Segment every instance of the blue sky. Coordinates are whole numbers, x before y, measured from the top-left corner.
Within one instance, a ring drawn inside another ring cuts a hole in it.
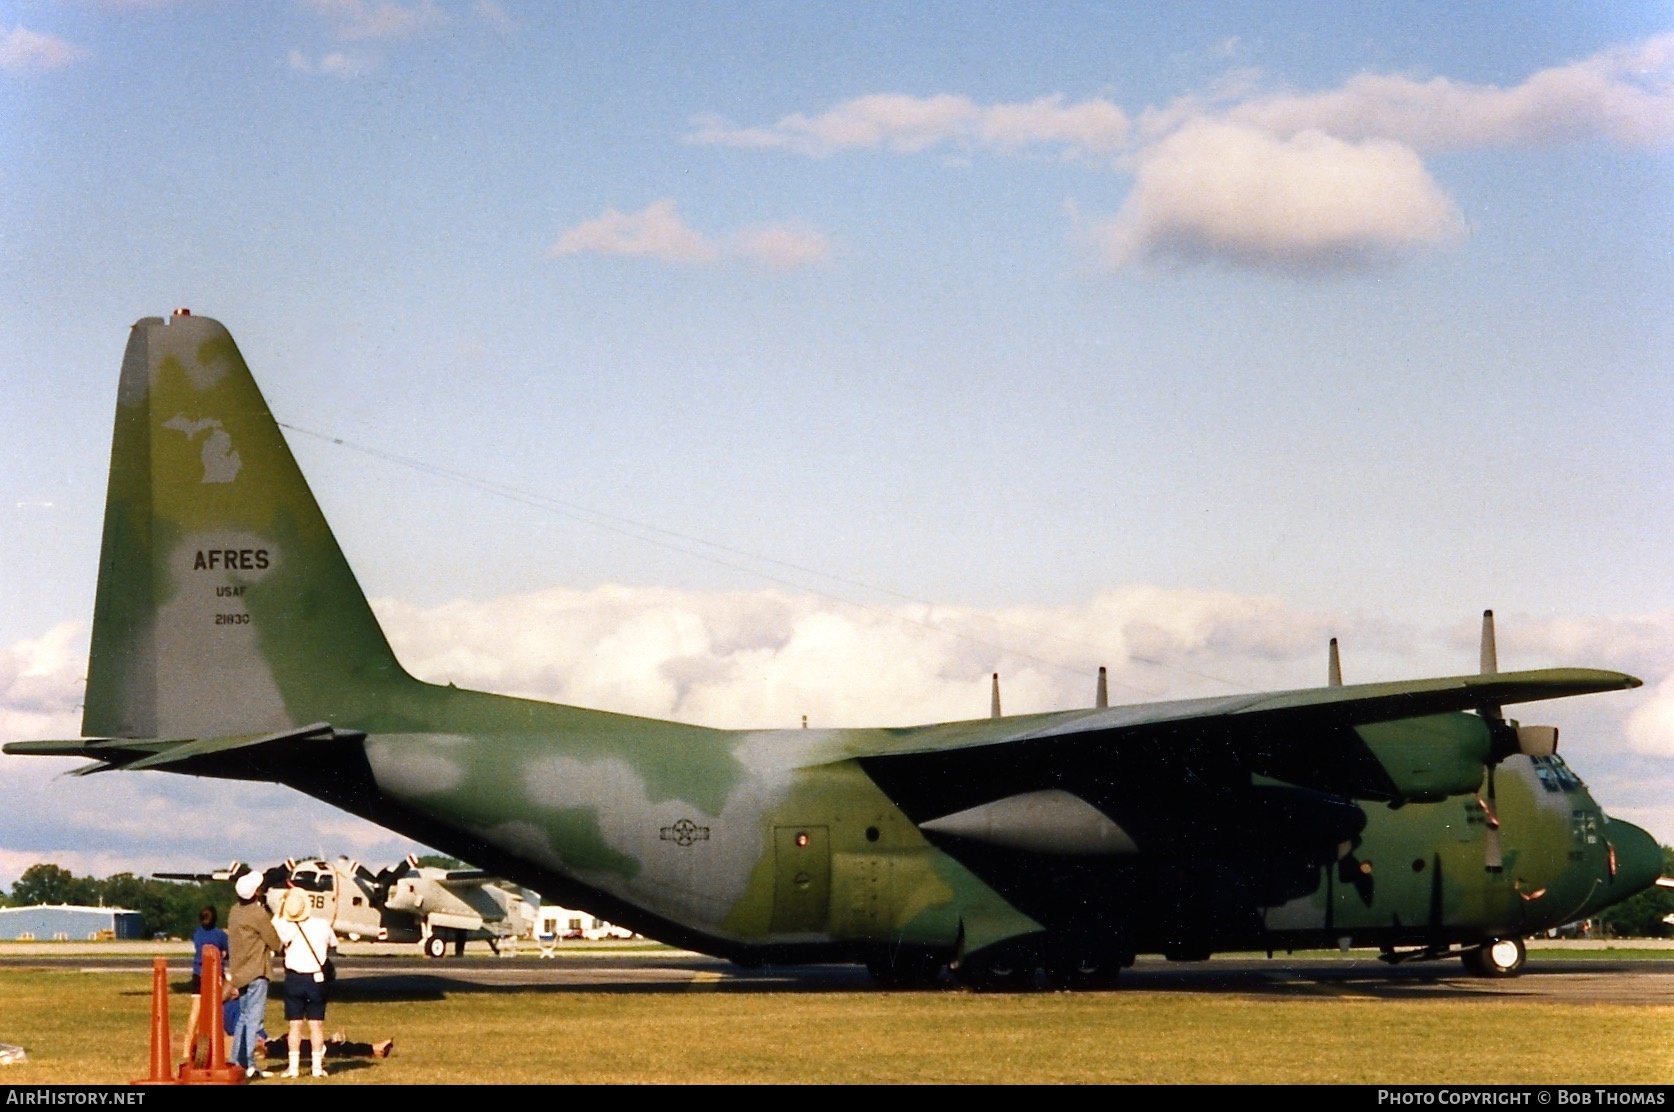
[[[1319,682],[1327,636],[1342,636],[1350,680],[1471,670],[1477,614],[1496,608],[1504,667],[1580,664],[1633,671],[1644,690],[1539,708],[1606,806],[1674,843],[1674,374],[1674,5],[1195,5],[1186,13],[1139,4],[738,5],[0,0],[0,363],[8,399],[0,421],[0,731],[7,739],[74,735],[92,603],[115,378],[128,323],[182,305],[225,322],[238,340],[404,660],[424,677],[721,725],[876,724],[984,714],[988,672],[1003,671],[1008,711],[1074,705],[1103,662],[1129,700]],[[0,821],[0,882],[43,856],[80,868],[179,868],[225,842],[261,854],[278,823],[306,850],[405,853],[405,844],[280,793],[149,776],[72,781],[5,757],[0,782],[32,800]],[[225,810],[266,817],[244,833],[188,836]],[[113,836],[113,810],[148,816]]]

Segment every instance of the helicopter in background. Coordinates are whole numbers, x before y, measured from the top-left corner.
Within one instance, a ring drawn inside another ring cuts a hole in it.
[[[412,854],[400,863],[375,872],[349,857],[291,859],[259,870],[238,861],[210,874],[153,873],[159,879],[192,881],[233,880],[253,870],[262,873],[267,905],[276,914],[285,889],[298,888],[308,895],[313,916],[327,919],[340,939],[420,944],[427,957],[445,957],[450,944],[458,956],[470,940],[485,940],[496,954],[504,939],[532,935],[540,900],[482,870],[422,866]]]

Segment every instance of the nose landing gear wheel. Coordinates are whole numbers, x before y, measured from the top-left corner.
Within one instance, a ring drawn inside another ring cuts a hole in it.
[[[446,939],[439,933],[433,933],[424,941],[424,952],[429,958],[438,959],[444,957],[446,950]]]
[[[1465,952],[1460,956],[1467,971],[1474,975],[1484,977],[1510,977],[1518,975],[1522,970],[1526,960],[1526,946],[1520,938],[1498,938],[1490,940],[1479,947]]]

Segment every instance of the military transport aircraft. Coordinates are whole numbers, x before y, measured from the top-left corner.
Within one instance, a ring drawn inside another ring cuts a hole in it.
[[[503,886],[487,871],[421,866],[414,855],[391,867],[375,872],[353,860],[341,856],[329,862],[322,858],[290,859],[262,870],[270,910],[277,914],[284,889],[295,886],[308,894],[315,916],[328,920],[338,936],[352,941],[369,940],[420,944],[428,957],[444,957],[451,942],[457,955],[469,940],[485,939],[496,953],[502,939],[533,933],[536,906],[522,893]],[[159,879],[198,881],[236,879],[253,868],[235,861],[226,868],[205,874],[153,873]]]
[[[282,783],[644,935],[742,962],[864,962],[884,984],[919,984],[948,967],[971,986],[1019,986],[1041,969],[1053,985],[1103,986],[1139,952],[1201,960],[1215,952],[1343,945],[1379,947],[1391,962],[1457,956],[1481,975],[1512,975],[1524,964],[1524,936],[1590,915],[1653,884],[1662,865],[1648,833],[1606,815],[1556,751],[1556,730],[1507,720],[1504,705],[1632,688],[1640,681],[1618,672],[1571,668],[1467,675],[1063,711],[891,729],[720,730],[420,683],[397,662],[230,334],[217,322],[180,311],[132,327],[119,386],[82,740],[11,742],[5,753],[91,757],[77,773],[129,768]]]

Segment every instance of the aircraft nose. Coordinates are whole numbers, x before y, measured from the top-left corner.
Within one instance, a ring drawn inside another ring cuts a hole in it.
[[[1623,898],[1653,885],[1663,870],[1663,857],[1661,848],[1650,834],[1637,826],[1618,820],[1610,820],[1606,826],[1606,835],[1615,852],[1615,871],[1611,888]]]

